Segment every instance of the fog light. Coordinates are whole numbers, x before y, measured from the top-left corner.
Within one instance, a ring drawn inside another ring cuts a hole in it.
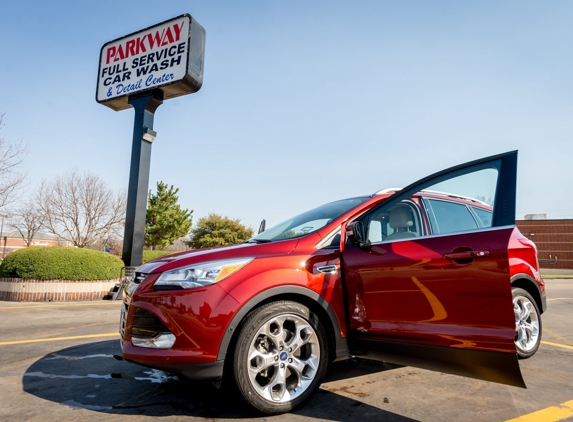
[[[170,333],[163,333],[151,338],[132,337],[131,339],[134,346],[138,347],[151,348],[164,349],[168,349],[172,347],[176,339],[174,334]]]

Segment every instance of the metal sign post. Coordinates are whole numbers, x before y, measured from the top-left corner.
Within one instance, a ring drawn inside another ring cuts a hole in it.
[[[135,111],[130,174],[129,179],[126,217],[122,258],[126,267],[137,266],[142,263],[142,254],[144,243],[144,236],[149,178],[152,142],[157,134],[153,131],[154,112],[163,102],[163,91],[157,91],[152,94],[130,99],[129,103]]]

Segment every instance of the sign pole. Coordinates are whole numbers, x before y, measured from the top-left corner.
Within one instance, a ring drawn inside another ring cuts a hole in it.
[[[135,111],[131,162],[128,191],[126,218],[122,258],[126,267],[135,267],[141,265],[144,242],[144,236],[148,193],[151,152],[151,146],[156,134],[153,130],[154,112],[163,102],[163,92],[158,90],[143,96],[131,98],[128,101]]]

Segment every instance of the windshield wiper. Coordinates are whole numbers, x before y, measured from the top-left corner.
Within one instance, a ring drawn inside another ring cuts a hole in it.
[[[242,243],[256,243],[254,244],[268,243],[272,241],[273,240],[267,239],[250,239]]]

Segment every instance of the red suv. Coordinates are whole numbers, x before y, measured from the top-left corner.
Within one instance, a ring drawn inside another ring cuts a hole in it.
[[[122,356],[129,361],[193,378],[231,381],[249,405],[265,414],[287,412],[301,404],[317,389],[330,362],[356,356],[413,366],[524,387],[517,357],[529,357],[537,350],[541,336],[541,314],[546,308],[544,285],[539,275],[535,246],[515,228],[515,210],[517,151],[462,164],[429,176],[405,188],[329,203],[289,219],[242,244],[190,251],[155,260],[139,267],[133,280],[126,286],[121,316]]]

